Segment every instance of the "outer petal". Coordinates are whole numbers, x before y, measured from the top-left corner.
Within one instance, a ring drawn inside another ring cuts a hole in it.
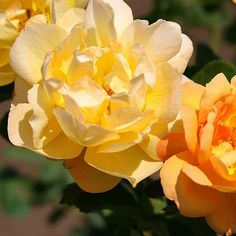
[[[227,79],[223,73],[221,73],[217,75],[206,85],[206,90],[202,97],[201,102],[201,107],[204,108],[212,105],[221,98],[222,98],[227,95],[230,94],[231,90],[231,88],[230,84]]]
[[[189,37],[184,34],[182,34],[182,42],[180,50],[174,57],[169,60],[169,62],[172,66],[178,70],[178,72],[182,74],[187,66],[188,63],[190,58],[192,55],[193,50],[193,46],[192,42],[189,38]]]
[[[41,67],[43,63],[44,58],[47,52],[48,52],[58,45],[66,36],[66,32],[58,26],[49,24],[32,24],[25,28],[25,29],[17,39],[12,48],[10,53],[10,57],[11,65],[14,71],[30,84],[34,84],[39,82],[42,78],[41,73]]]
[[[192,108],[187,106],[183,106],[181,110],[181,114],[182,116],[184,129],[185,139],[188,147],[191,152],[192,153],[194,153],[196,151],[197,145],[197,137],[198,125],[197,116],[195,110]]]
[[[217,232],[223,235],[226,232],[230,229],[232,232],[232,234],[236,233],[236,194],[232,194],[232,193],[229,194],[225,193],[221,193],[219,198],[217,204],[218,207],[215,207],[213,212],[210,213],[206,218],[207,221],[210,226]]]
[[[162,168],[160,173],[161,181],[165,194],[170,200],[174,200],[183,215],[193,217],[197,217],[204,216],[208,214],[213,210],[216,205],[217,198],[218,196],[216,191],[208,187],[202,186],[195,183],[185,175],[182,171],[182,169],[186,162],[180,158],[186,159],[188,155],[186,152],[172,157],[165,162]]]
[[[197,110],[200,108],[200,102],[203,92],[204,94],[205,89],[202,85],[195,83],[191,81],[184,83],[183,87],[182,104],[185,105],[189,106]]]
[[[133,19],[131,10],[126,3],[121,0],[117,1],[107,0],[93,0],[89,2],[86,12],[86,24],[88,31],[88,40],[92,46],[97,44],[103,46],[108,46],[111,40],[115,40],[120,37],[121,34],[125,29],[132,21]]]
[[[158,62],[167,61],[174,57],[179,51],[182,43],[181,32],[179,25],[175,24],[175,23],[162,20],[158,20],[157,22],[151,25],[145,33],[144,46],[147,54],[154,62]]]
[[[88,192],[96,193],[103,192],[107,191],[111,189],[120,182],[120,178],[109,175],[100,171],[89,165],[84,161],[84,157],[85,151],[83,151],[80,156],[74,159],[65,161],[64,164],[65,166],[69,171],[78,185],[84,190]]]
[[[22,146],[30,149],[48,157],[56,159],[68,159],[73,158],[79,155],[82,149],[78,144],[74,143],[67,138],[63,133],[59,134],[58,136],[45,146],[40,149],[36,149],[33,144],[33,134],[32,129],[28,121],[32,115],[32,108],[30,104],[19,104],[12,108],[9,114],[8,125],[8,130],[9,138],[12,143],[17,146]],[[57,147],[60,146],[60,149]]]
[[[153,161],[152,159],[148,157],[146,153],[137,145],[124,151],[120,152],[105,154],[107,153],[97,153],[96,149],[89,148],[85,156],[85,161],[90,165],[97,169],[109,174],[115,176],[128,179],[134,187],[142,180],[147,177],[159,170],[162,166],[162,162]]]
[[[18,104],[17,106],[12,108],[9,114],[8,125],[8,132],[9,138],[12,143],[17,146],[25,146],[31,148],[33,148],[32,132],[32,130],[28,122],[29,117],[32,115],[32,108],[30,104]]]

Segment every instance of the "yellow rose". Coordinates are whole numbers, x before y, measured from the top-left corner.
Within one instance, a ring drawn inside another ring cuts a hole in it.
[[[235,130],[236,126],[236,77],[232,78],[231,85],[223,74],[218,74],[206,87],[190,82],[185,83],[184,88],[183,106],[181,110],[181,114],[183,123],[183,129],[175,130],[160,141],[157,146],[157,152],[161,158],[166,160],[160,173],[162,186],[165,194],[170,200],[174,200],[182,214],[189,217],[201,217],[205,216],[208,223],[215,231],[221,234],[228,232],[236,233],[236,134]],[[174,143],[178,137],[178,144]]]
[[[8,84],[14,81],[15,75],[12,70],[9,64],[9,53],[12,46],[14,42],[18,36],[20,32],[24,28],[26,24],[39,23],[53,23],[58,25],[64,28],[74,20],[76,25],[76,19],[75,15],[79,10],[75,7],[85,7],[87,0],[20,0],[0,0],[0,67],[0,86]]]
[[[11,51],[11,64],[15,71],[22,79],[18,79],[16,85],[16,94],[9,117],[9,136],[12,143],[19,146],[23,146],[40,153],[50,158],[65,160],[65,165],[80,187],[89,192],[103,192],[112,188],[123,178],[128,179],[133,186],[148,176],[159,170],[162,164],[156,155],[156,143],[160,132],[165,132],[168,123],[175,118],[179,108],[182,84],[181,80],[182,74],[192,53],[192,44],[186,35],[182,35],[180,27],[176,23],[160,20],[149,26],[147,21],[133,20],[131,9],[121,0],[90,0],[82,22],[74,27],[69,34],[56,25],[40,24],[29,25],[16,41]],[[28,89],[29,84],[33,87]]]

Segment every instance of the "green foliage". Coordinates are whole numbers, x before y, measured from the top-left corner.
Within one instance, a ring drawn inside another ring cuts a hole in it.
[[[229,82],[235,74],[236,76],[236,66],[235,66],[232,64],[219,60],[215,61],[213,61],[209,62],[206,66],[195,75],[192,78],[192,80],[200,84],[204,85],[212,80],[216,74],[217,75],[218,73],[222,73],[228,78]]]
[[[149,179],[139,184],[136,189],[132,189],[127,182],[123,182],[113,189],[105,193],[93,194],[84,192],[75,184],[68,185],[64,191],[61,203],[76,207],[81,211],[88,214],[93,214],[93,224],[89,223],[84,227],[74,230],[72,235],[88,236],[93,235],[143,235],[166,236],[178,236],[182,235],[205,236],[215,236],[215,234],[208,226],[204,219],[190,219],[180,216],[176,208],[173,203],[167,200],[163,196],[159,196],[160,192],[157,195],[156,188],[160,187],[160,183]],[[94,224],[97,220],[98,225]]]
[[[194,0],[181,0],[177,1],[173,0],[154,0],[154,7],[152,11],[148,17],[145,17],[151,22],[155,22],[156,20],[161,18],[164,19],[176,21],[182,25],[186,25],[192,27],[205,27],[213,29],[217,28],[218,29],[227,25],[231,22],[232,19],[228,13],[223,6],[224,6],[225,0],[206,0],[202,1]]]
[[[9,215],[13,217],[23,217],[28,213],[33,206],[53,202],[59,202],[62,191],[65,185],[66,185],[72,180],[64,168],[61,161],[52,161],[32,152],[22,148],[11,147],[4,150],[2,154],[9,160],[17,162],[32,168],[36,168],[38,175],[34,176],[30,176],[30,174],[23,174],[18,170],[12,167],[6,166],[2,166],[0,169],[0,207]]]

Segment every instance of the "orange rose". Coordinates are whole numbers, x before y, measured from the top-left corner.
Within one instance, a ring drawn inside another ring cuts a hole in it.
[[[232,79],[230,84],[223,74],[218,74],[206,87],[190,82],[185,83],[184,87],[183,104],[181,112],[181,120],[176,121],[176,123],[182,123],[182,130],[173,131],[157,143],[157,153],[165,162],[160,174],[162,184],[166,197],[173,201],[174,200],[182,215],[189,217],[201,217],[205,216],[208,223],[212,229],[221,234],[228,232],[236,233],[236,76]]]

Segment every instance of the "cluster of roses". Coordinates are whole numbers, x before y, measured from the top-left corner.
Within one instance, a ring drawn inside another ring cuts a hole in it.
[[[117,185],[122,178],[129,180],[134,187],[145,178],[160,170],[161,181],[166,197],[174,201],[183,215],[193,217],[205,216],[208,223],[216,232],[223,233],[229,230],[236,233],[236,76],[229,83],[223,74],[219,74],[205,87],[183,78],[183,74],[193,50],[191,39],[182,33],[179,24],[162,20],[150,25],[145,20],[133,20],[132,11],[122,0],[38,0],[0,0],[0,85],[5,85],[14,81],[15,85],[15,93],[8,120],[8,131],[11,142],[16,145],[25,147],[49,158],[64,160],[64,165],[69,171],[78,185],[86,191],[95,193],[107,191]]]

